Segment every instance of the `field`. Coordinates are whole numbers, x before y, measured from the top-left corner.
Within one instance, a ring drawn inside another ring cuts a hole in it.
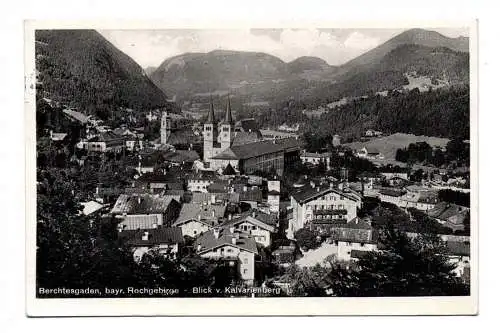
[[[395,164],[395,157],[397,149],[403,148],[407,147],[410,143],[420,142],[424,141],[433,147],[436,146],[445,147],[449,140],[450,139],[442,138],[423,136],[417,136],[412,134],[396,133],[391,135],[372,139],[365,142],[356,142],[345,144],[345,146],[358,150],[364,147],[377,149],[384,157],[384,160],[376,160],[384,164],[390,163]]]

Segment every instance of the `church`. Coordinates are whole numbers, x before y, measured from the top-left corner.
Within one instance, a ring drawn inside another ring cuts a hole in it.
[[[218,122],[215,117],[213,102],[210,102],[208,117],[204,125],[203,138],[203,160],[208,164],[210,169],[215,170],[224,170],[229,163],[236,170],[243,174],[250,174],[257,171],[270,172],[275,171],[278,175],[282,175],[286,165],[300,160],[300,152],[301,144],[300,140],[293,138],[278,140],[265,140],[258,129],[251,127],[242,126],[245,122],[240,121],[240,126],[235,125],[232,115],[230,99],[228,97],[224,118]]]

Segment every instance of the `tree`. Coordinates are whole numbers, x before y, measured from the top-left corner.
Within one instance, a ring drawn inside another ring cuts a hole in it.
[[[436,235],[420,235],[414,238],[410,238],[403,233],[392,229],[386,229],[381,236],[381,250],[368,253],[365,257],[361,258],[357,264],[358,268],[355,274],[358,280],[358,284],[355,289],[347,292],[353,296],[448,296],[469,295],[469,286],[463,283],[453,272],[455,265],[450,263],[445,254],[444,242]]]
[[[299,247],[305,250],[318,248],[321,243],[318,239],[319,234],[310,230],[311,229],[304,228],[296,231],[294,235],[295,238]]]

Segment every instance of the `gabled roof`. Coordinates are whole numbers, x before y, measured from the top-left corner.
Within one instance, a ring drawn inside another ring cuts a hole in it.
[[[300,149],[301,142],[299,140],[292,138],[283,139],[274,141],[269,140],[251,143],[235,146],[230,147],[218,155],[213,158],[216,159],[230,159],[234,160],[243,159],[247,159],[249,158],[277,152],[282,151],[289,151],[296,150]]]
[[[244,213],[240,216],[234,218],[224,223],[222,226],[226,226],[231,227],[229,226],[237,225],[244,222],[247,222],[255,225],[270,232],[275,232],[276,230],[275,226],[277,222],[276,218],[268,214],[266,214],[255,209],[253,209]]]
[[[258,254],[257,246],[256,242],[253,237],[245,237],[239,234],[238,235],[230,233],[229,227],[218,228],[220,233],[218,238],[215,238],[213,229],[200,235],[195,241],[194,246],[196,248],[201,244],[201,250],[197,252],[200,254],[205,253],[219,247],[224,246],[230,246],[253,253]],[[232,239],[237,237],[236,244],[232,244]]]
[[[226,206],[224,205],[213,205],[211,204],[203,205],[199,203],[184,203],[182,207],[178,217],[174,224],[176,226],[189,221],[194,220],[198,220],[198,216],[200,222],[207,221],[213,222],[219,219],[224,217]]]
[[[175,201],[179,204],[180,196],[156,196],[148,194],[121,194],[118,198],[111,212],[113,214],[149,214],[164,213],[172,202]]]
[[[236,175],[236,172],[233,167],[229,162],[223,172],[223,175]]]
[[[123,228],[123,230],[143,230],[156,229],[160,224],[161,218],[162,218],[161,214],[140,214],[136,215],[127,215],[118,225],[119,228]]]
[[[466,215],[469,210],[467,207],[463,207],[455,204],[445,202],[437,203],[434,208],[428,211],[427,214],[432,217],[442,220],[446,220],[453,216]]]
[[[80,112],[74,110],[68,109],[64,109],[63,112],[72,118],[73,118],[78,121],[79,121],[84,124],[88,122],[90,118],[90,116],[88,116]]]
[[[333,193],[344,197],[350,200],[357,201],[357,199],[347,193],[342,191],[337,188],[329,186],[330,185],[324,186],[319,185],[314,187],[314,188],[310,186],[306,186],[302,187],[290,195],[301,204],[306,202],[311,201],[326,194]]]
[[[118,237],[124,240],[128,245],[135,246],[151,246],[165,244],[172,245],[179,244],[183,244],[184,240],[181,228],[175,227],[160,227],[156,229],[147,230],[148,234],[148,238],[145,240],[142,238],[144,234],[144,230],[124,230],[118,233]]]

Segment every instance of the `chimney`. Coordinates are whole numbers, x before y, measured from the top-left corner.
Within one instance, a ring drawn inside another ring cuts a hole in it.
[[[118,227],[118,231],[119,233],[123,231],[124,227],[122,224],[119,224]]]
[[[232,214],[229,214],[228,219],[228,220],[232,220]]]
[[[216,198],[215,194],[212,194],[211,197],[211,203],[214,204],[215,204],[216,200]]]
[[[319,192],[320,190],[319,186],[318,188],[317,186],[316,191]]]
[[[214,228],[213,231],[215,239],[218,239],[220,235],[220,230],[218,228]]]
[[[237,238],[235,237],[234,236],[231,240],[233,245],[236,245]]]
[[[252,217],[256,218],[254,217],[256,217],[256,213],[254,210],[252,213]]]
[[[333,183],[330,183],[329,186],[330,189],[333,189],[334,185]]]
[[[149,238],[149,232],[147,231],[146,230],[143,234],[142,239],[143,241],[147,241]]]
[[[199,244],[197,246],[197,252],[200,252],[202,247],[202,246],[203,245]]]
[[[235,228],[236,227],[232,226],[230,228],[230,233],[233,234],[234,234],[235,230]]]
[[[212,212],[212,217],[215,217],[215,209],[213,209]]]

